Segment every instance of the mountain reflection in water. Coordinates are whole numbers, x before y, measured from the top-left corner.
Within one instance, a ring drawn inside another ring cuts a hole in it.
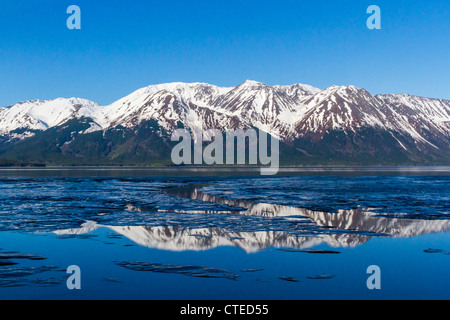
[[[177,197],[225,205],[231,208],[226,211],[218,211],[158,210],[162,212],[184,214],[204,214],[227,215],[228,219],[235,218],[236,224],[231,228],[217,227],[203,228],[187,225],[155,226],[150,227],[142,226],[115,226],[100,224],[89,220],[79,228],[75,228],[55,231],[56,235],[78,235],[90,233],[100,228],[107,228],[121,235],[142,246],[170,251],[205,250],[221,246],[233,246],[241,248],[247,252],[255,252],[269,247],[306,249],[324,244],[334,247],[353,247],[367,242],[373,237],[383,236],[396,237],[411,237],[429,233],[448,232],[450,228],[450,220],[433,220],[398,218],[391,218],[370,212],[370,209],[362,209],[340,210],[336,213],[329,213],[302,208],[239,200],[226,199],[210,195],[200,191],[205,185],[190,184],[185,186],[165,189],[166,194]],[[264,220],[243,220],[242,217],[260,217]],[[136,206],[135,211],[140,211]]]

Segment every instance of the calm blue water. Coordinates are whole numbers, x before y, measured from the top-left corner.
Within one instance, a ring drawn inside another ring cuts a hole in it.
[[[2,171],[0,181],[0,299],[450,299],[450,172],[441,169],[437,172],[402,169],[384,174],[351,171],[339,174],[335,171],[325,172],[312,176],[310,172],[298,175],[264,178],[256,176],[184,176],[142,175],[140,171],[127,171],[127,176],[99,170],[94,174],[36,172]],[[81,290],[68,290],[66,268],[74,264],[81,268]],[[369,265],[378,265],[381,270],[381,290],[369,290],[366,285]]]

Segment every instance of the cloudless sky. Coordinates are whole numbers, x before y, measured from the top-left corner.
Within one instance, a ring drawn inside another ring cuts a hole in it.
[[[405,93],[429,97],[450,99],[450,0],[333,0],[281,0],[277,1],[255,0],[173,0],[169,1],[135,0],[52,0],[0,0],[0,105],[4,106],[31,99],[53,99],[59,97],[78,97],[90,99],[102,104],[108,104],[144,86],[168,82],[205,82],[221,86],[235,86],[248,79],[260,81],[270,85],[304,83],[324,89],[332,85],[353,85],[364,88],[373,94],[384,93]],[[366,26],[367,6],[377,4],[382,10],[382,30],[369,30]],[[70,30],[66,27],[67,7],[73,4],[81,7],[81,30]]]

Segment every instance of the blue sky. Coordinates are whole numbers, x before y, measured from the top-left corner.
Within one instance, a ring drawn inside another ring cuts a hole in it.
[[[331,86],[352,84],[366,89],[372,93],[406,93],[430,97],[450,99],[450,2],[446,0],[388,0],[290,1],[240,0],[141,1],[129,0],[91,1],[79,0],[19,0],[11,1],[1,0],[0,6],[0,105],[4,106],[26,100],[76,96],[93,100],[102,104],[108,104],[141,87],[164,82],[206,82],[222,86],[234,86],[248,79],[260,81],[270,85],[304,83],[323,88]],[[369,30],[366,26],[367,6],[377,4],[382,10],[382,30]],[[81,8],[81,30],[70,30],[66,28],[67,7],[74,4]]]

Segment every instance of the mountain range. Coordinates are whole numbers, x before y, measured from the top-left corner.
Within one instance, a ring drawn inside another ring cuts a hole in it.
[[[272,86],[249,80],[237,86],[224,88],[204,83],[173,83],[149,86],[138,90],[107,106],[102,106],[95,102],[79,98],[26,101],[7,107],[0,107],[0,165],[171,165],[170,153],[175,143],[169,140],[172,131],[177,128],[185,128],[193,131],[211,129],[227,130],[257,128],[280,140],[280,164],[286,165],[450,165],[450,101],[402,94],[373,95],[363,89],[352,86],[332,86],[323,90],[308,85]]]

